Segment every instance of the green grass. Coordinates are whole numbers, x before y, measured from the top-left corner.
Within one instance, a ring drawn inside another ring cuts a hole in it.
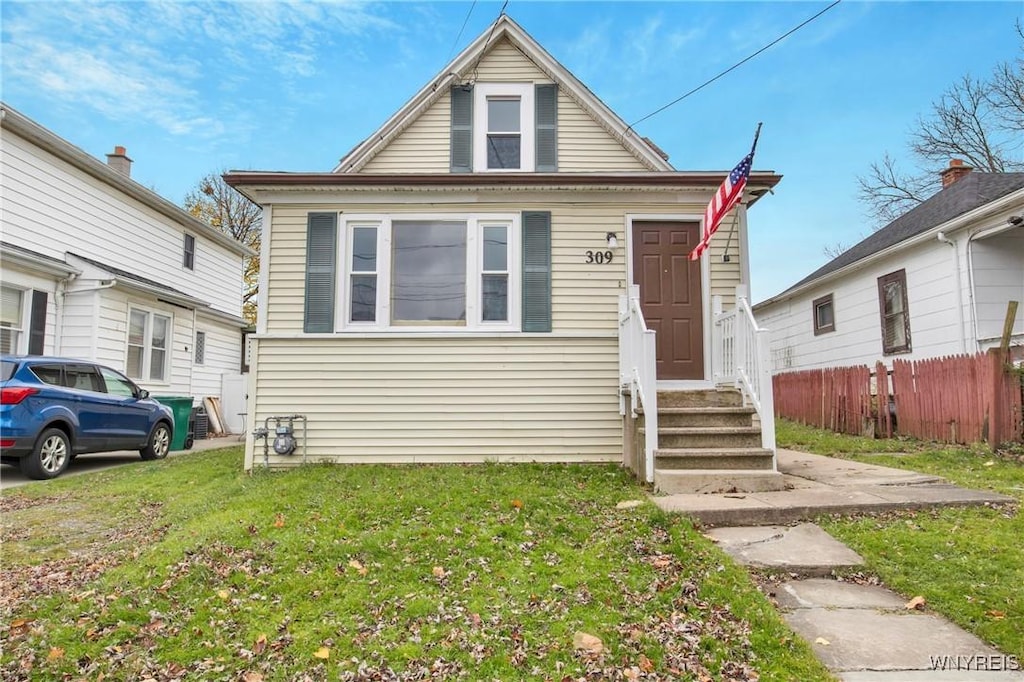
[[[242,680],[367,679],[391,669],[401,678],[511,679],[618,678],[631,667],[653,679],[736,679],[755,670],[762,680],[830,680],[805,643],[795,638],[747,576],[686,521],[662,513],[649,504],[619,511],[615,504],[644,494],[617,466],[310,466],[279,473],[241,474],[241,452],[237,447],[24,487],[3,497],[3,572],[0,674],[4,679],[135,679]],[[573,649],[577,631],[600,637],[605,651],[591,655]]]
[[[866,558],[867,568],[893,589],[908,597],[924,595],[928,606],[1007,653],[1024,660],[1024,522],[1017,506],[1009,508],[982,507],[893,514],[852,519],[822,519],[823,528]],[[992,490],[1024,501],[1024,465],[1011,456],[1000,456],[983,447],[965,448],[925,442],[873,440],[827,433],[779,420],[777,429],[779,446],[850,458],[858,461],[938,475],[964,487]],[[865,455],[871,453],[897,451],[907,455]]]

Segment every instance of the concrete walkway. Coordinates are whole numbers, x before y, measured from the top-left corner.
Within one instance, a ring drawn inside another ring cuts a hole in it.
[[[857,554],[813,524],[790,526],[727,527],[711,529],[708,534],[727,553],[744,566],[778,572],[786,576],[773,593],[784,620],[811,645],[818,658],[843,682],[1024,682],[1023,661],[1003,654],[943,618],[908,606],[906,598],[881,587],[810,576],[827,576],[837,570],[855,568],[863,563]]]
[[[1013,503],[1015,499],[988,492],[963,489],[934,476],[780,449],[777,460],[788,489],[778,492],[664,496],[651,498],[661,509],[691,515],[712,528],[706,534],[739,563],[780,579],[772,594],[786,622],[809,643],[820,660],[843,682],[1024,682],[1023,661],[1006,656],[938,615],[907,606],[909,599],[881,587],[833,579],[836,572],[855,570],[863,564],[862,558],[813,523],[788,524],[830,513],[857,513],[933,507]]]
[[[652,497],[652,501],[663,510],[690,515],[708,526],[736,526],[784,524],[813,519],[820,515],[833,513],[846,514],[919,509],[946,506],[964,506],[1013,503],[1015,499],[989,492],[965,489],[951,484],[938,477],[885,467],[787,450],[779,449],[777,453],[778,468],[784,475],[786,490],[757,493],[681,494]]]

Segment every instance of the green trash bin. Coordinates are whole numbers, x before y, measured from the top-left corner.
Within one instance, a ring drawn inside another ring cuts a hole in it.
[[[172,396],[153,396],[153,399],[171,408],[174,417],[173,436],[170,446],[171,451],[183,450],[187,448],[189,426],[193,401],[192,397]]]

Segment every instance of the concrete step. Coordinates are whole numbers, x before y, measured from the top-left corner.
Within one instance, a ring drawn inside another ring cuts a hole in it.
[[[658,409],[664,407],[720,407],[743,406],[743,398],[741,392],[735,389],[709,389],[705,390],[661,390],[657,392]]]
[[[749,427],[753,425],[753,417],[757,411],[752,407],[735,406],[727,407],[663,407],[659,405],[658,412],[658,427],[722,427],[726,426]],[[638,413],[643,414],[642,408]]]
[[[655,468],[667,470],[747,469],[752,470],[773,470],[773,456],[771,450],[757,448],[660,448],[655,451]]]
[[[664,448],[734,448],[761,447],[761,434],[759,428],[751,427],[662,427],[659,423],[658,436],[658,446]],[[646,429],[639,429],[642,438]]]
[[[655,490],[659,493],[668,494],[693,493],[750,493],[783,490],[784,486],[783,474],[775,471],[726,469],[712,469],[699,471],[656,469],[654,479]]]

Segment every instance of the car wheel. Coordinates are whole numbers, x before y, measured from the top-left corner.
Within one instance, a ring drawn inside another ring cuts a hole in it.
[[[159,422],[153,429],[150,435],[146,446],[139,451],[143,460],[156,460],[165,458],[168,454],[171,440],[171,433],[168,425],[164,422]]]
[[[58,428],[48,428],[40,435],[31,453],[20,460],[20,467],[23,474],[31,479],[40,480],[52,479],[60,475],[67,467],[70,461],[72,448],[69,436],[62,430]]]

